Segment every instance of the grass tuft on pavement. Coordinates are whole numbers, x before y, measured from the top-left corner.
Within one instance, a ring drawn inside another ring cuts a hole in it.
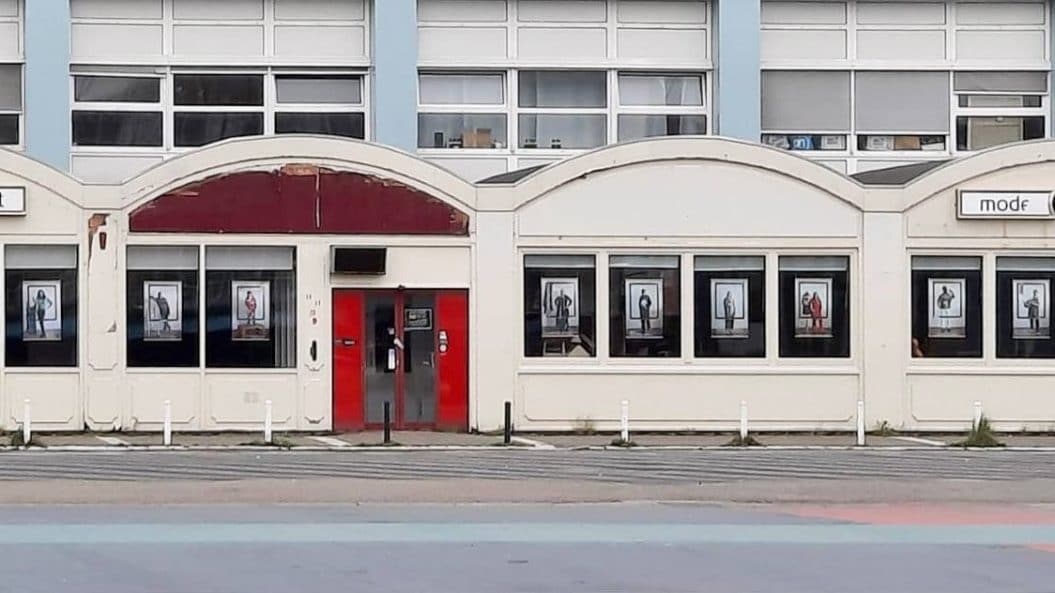
[[[953,446],[967,448],[971,447],[986,448],[1004,447],[1005,445],[996,438],[989,421],[987,417],[983,415],[977,424],[970,429],[965,439],[959,442],[953,443]]]

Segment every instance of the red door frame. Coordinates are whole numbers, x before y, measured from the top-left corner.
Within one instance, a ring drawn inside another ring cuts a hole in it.
[[[393,427],[399,429],[430,429],[454,431],[468,430],[468,291],[463,289],[450,290],[425,290],[412,292],[432,294],[434,298],[434,350],[437,362],[436,391],[436,408],[433,423],[405,423],[405,377],[402,356],[397,356],[393,418]],[[333,289],[333,425],[335,430],[361,430],[381,426],[366,423],[365,368],[368,354],[365,350],[365,306],[367,293],[387,293],[394,297],[396,335],[404,339],[404,315],[406,292],[402,290],[387,290]]]

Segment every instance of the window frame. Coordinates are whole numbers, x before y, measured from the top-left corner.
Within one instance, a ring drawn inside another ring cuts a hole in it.
[[[17,110],[0,109],[0,116],[9,116],[13,115],[17,117],[17,129],[18,141],[13,144],[8,144],[0,143],[0,147],[5,149],[19,151],[24,150],[26,145],[25,130],[26,95],[25,80],[25,63],[22,61],[2,61],[0,65],[17,66],[19,71],[20,83],[20,99],[21,109]]]

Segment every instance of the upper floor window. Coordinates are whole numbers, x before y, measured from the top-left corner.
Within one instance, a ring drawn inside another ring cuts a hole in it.
[[[21,144],[21,127],[23,107],[22,80],[22,64],[0,64],[0,145],[9,146]]]
[[[954,72],[954,91],[956,95],[956,133],[957,151],[973,151],[1012,142],[1042,138],[1046,136],[1046,102],[1048,91],[1048,72],[1015,72],[998,71],[994,72]]]

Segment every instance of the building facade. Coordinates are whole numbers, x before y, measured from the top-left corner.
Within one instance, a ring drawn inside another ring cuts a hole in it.
[[[775,430],[848,430],[856,426],[860,401],[867,421],[916,430],[962,430],[978,401],[1001,430],[1051,430],[1055,407],[1041,394],[1055,372],[1049,296],[1055,274],[1050,85],[1051,2],[548,0],[142,0],[0,0],[0,244],[3,248],[6,330],[0,370],[0,426],[17,427],[28,399],[37,426],[57,430],[158,430],[166,401],[180,430],[255,429],[269,400],[277,427],[292,430],[359,429],[379,424],[387,402],[398,428],[497,430],[507,400],[522,430],[614,429],[626,400],[636,427],[661,430],[733,429],[746,400],[754,427]]]

